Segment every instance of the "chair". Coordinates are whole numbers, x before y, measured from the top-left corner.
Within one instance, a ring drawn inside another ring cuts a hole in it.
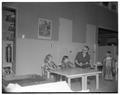
[[[46,79],[47,77],[47,72],[48,72],[45,65],[43,66],[41,66],[42,73],[42,77]]]
[[[101,62],[97,62],[95,65],[95,69],[99,71],[102,71],[102,67],[101,69],[99,68],[104,66],[103,65]]]

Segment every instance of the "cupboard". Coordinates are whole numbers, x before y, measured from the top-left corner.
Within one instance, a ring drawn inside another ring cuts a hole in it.
[[[8,76],[14,74],[15,74],[16,70],[16,9],[9,6],[3,4],[2,7],[2,75],[4,76]]]

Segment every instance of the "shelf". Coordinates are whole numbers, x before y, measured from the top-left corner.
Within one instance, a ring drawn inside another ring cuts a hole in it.
[[[2,23],[3,23],[2,26],[3,27],[2,32],[2,54],[3,58],[2,56],[3,60],[2,67],[3,72],[3,76],[6,76],[4,77],[11,75],[13,72],[15,75],[16,69],[16,62],[15,64],[16,60],[16,8],[12,8],[12,7],[5,4],[3,4],[2,7],[2,18],[3,16]]]
[[[7,67],[12,67],[12,63],[5,63],[5,65],[4,63],[2,67],[4,68]]]

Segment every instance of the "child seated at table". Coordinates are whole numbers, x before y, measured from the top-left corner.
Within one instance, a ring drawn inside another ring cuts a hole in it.
[[[67,69],[75,67],[73,66],[75,65],[71,62],[70,61],[68,56],[63,56],[61,63],[61,68],[63,69]]]
[[[107,51],[105,58],[103,60],[103,76],[105,80],[112,80],[113,78],[114,71],[115,67],[114,69],[115,65],[114,67],[114,61],[110,51]]]
[[[53,60],[53,56],[51,54],[47,54],[45,57],[44,62],[45,63],[43,67],[44,67],[44,72],[43,77],[45,73],[46,77],[48,75],[46,74],[48,69],[48,71],[51,70],[55,70],[59,69],[59,66],[55,64]],[[53,76],[57,82],[58,78],[59,80],[59,76],[55,74],[51,74],[53,73],[50,74],[53,75]]]
[[[47,70],[53,70],[58,69],[58,66],[54,63],[53,58],[54,57],[50,54],[46,55],[46,56],[44,60],[45,65]]]
[[[61,69],[67,70],[68,69],[75,67],[73,63],[71,61],[70,63],[69,57],[65,55],[66,56],[63,56],[61,63]],[[67,83],[68,79],[64,76],[62,76],[62,80],[66,80]]]

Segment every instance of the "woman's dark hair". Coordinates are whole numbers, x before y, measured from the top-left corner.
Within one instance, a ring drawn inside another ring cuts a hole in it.
[[[89,47],[87,45],[83,46],[89,50]]]
[[[47,63],[50,57],[53,57],[51,56],[53,55],[49,54],[45,56],[44,62]]]
[[[64,55],[61,62],[64,63],[64,60],[69,58],[69,57],[65,55],[65,57]]]

